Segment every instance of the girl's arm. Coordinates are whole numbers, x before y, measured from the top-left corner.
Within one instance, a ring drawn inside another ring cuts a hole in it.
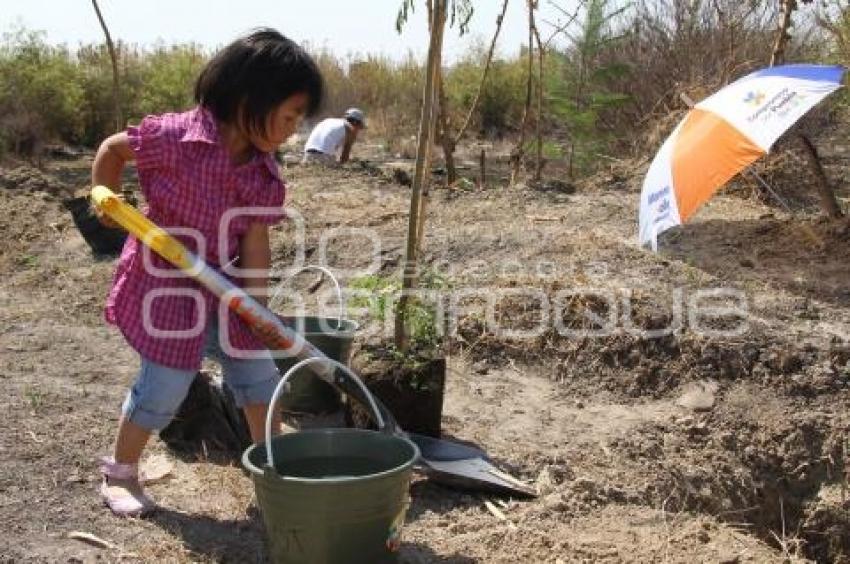
[[[126,162],[134,160],[135,156],[130,146],[126,131],[111,136],[101,143],[92,165],[92,186],[102,185],[117,191],[121,185],[121,176]],[[97,208],[95,211],[100,222],[104,225],[110,227],[118,226]]]
[[[262,223],[252,223],[240,241],[240,269],[256,269],[264,271],[260,276],[250,277],[244,277],[244,289],[264,305],[268,304],[265,293],[268,283],[268,273],[271,261],[271,256],[269,238],[269,229],[267,225]],[[253,294],[252,289],[262,290],[262,294]]]
[[[135,156],[130,146],[126,131],[111,136],[101,143],[93,162],[92,169],[92,185],[103,185],[113,189],[121,188],[121,175],[126,162],[134,160]]]

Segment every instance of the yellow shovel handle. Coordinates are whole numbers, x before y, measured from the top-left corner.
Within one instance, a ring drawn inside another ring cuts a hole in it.
[[[95,186],[91,192],[92,202],[106,215],[175,266],[183,270],[188,270],[192,268],[192,262],[185,247],[165,231],[152,222],[136,209],[122,200],[106,186]]]

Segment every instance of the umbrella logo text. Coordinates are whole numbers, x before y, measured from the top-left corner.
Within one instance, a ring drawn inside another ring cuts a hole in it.
[[[774,96],[763,106],[751,116],[747,119],[751,123],[758,120],[765,122],[772,118],[785,119],[790,112],[798,107],[805,101],[807,97],[804,93],[796,91],[786,87]]]
[[[653,223],[658,223],[664,220],[669,216],[670,206],[669,197],[672,189],[667,185],[661,189],[649,195],[648,202],[650,206],[658,205],[656,209],[656,216]]]
[[[743,101],[747,104],[755,106],[760,106],[766,97],[763,91],[749,91]]]

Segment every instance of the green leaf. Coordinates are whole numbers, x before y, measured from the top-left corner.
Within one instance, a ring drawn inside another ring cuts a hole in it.
[[[407,22],[410,15],[415,11],[414,0],[403,0],[396,17],[396,30],[400,35],[404,26]]]

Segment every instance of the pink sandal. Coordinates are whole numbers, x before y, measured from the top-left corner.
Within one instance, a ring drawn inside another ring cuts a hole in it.
[[[99,469],[104,478],[100,491],[102,499],[115,515],[122,516],[141,516],[152,511],[157,506],[144,492],[138,469],[138,464],[116,463],[112,457],[104,457],[99,462]]]

